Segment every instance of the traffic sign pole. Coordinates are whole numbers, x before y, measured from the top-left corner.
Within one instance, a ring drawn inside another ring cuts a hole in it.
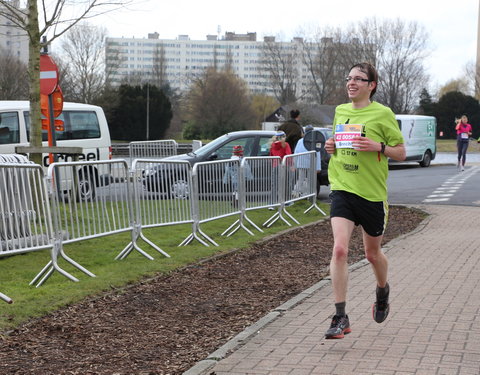
[[[56,146],[55,127],[55,118],[53,98],[54,92],[59,91],[61,96],[61,91],[58,85],[58,67],[49,55],[45,53],[40,55],[40,94],[48,96],[48,104],[45,116],[49,122],[47,132],[48,130],[48,145],[51,147]],[[50,164],[58,158],[51,153],[49,153],[49,160]],[[62,108],[63,106],[63,96],[62,98]]]

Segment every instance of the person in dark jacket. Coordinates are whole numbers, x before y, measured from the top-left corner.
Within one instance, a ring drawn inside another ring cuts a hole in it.
[[[290,119],[279,126],[278,130],[285,132],[286,136],[286,142],[290,145],[290,149],[294,151],[298,140],[302,138],[304,134],[303,129],[299,122],[300,118],[300,112],[298,109],[290,110]]]

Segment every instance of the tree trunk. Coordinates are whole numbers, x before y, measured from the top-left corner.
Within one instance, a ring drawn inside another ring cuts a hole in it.
[[[42,145],[40,98],[40,38],[37,2],[36,0],[28,0],[28,7],[29,11],[28,20],[28,29],[26,30],[30,38],[29,47],[29,59],[28,64],[30,87],[29,95],[30,107],[30,146],[35,147],[41,147]],[[30,154],[30,159],[36,163],[42,165],[42,154],[36,153]]]

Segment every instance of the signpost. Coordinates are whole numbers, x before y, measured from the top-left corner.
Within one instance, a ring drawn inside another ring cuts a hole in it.
[[[54,61],[53,61],[49,55],[45,54],[41,54],[40,59],[40,93],[44,95],[49,95],[53,93],[58,84],[58,68]]]
[[[48,132],[48,143],[49,147],[56,146],[55,131],[55,117],[57,117],[61,114],[63,107],[63,96],[59,86],[58,85],[58,67],[48,54],[41,54],[40,59],[40,82],[41,108],[42,112],[46,118],[46,124]],[[54,155],[49,152],[49,161],[50,163],[54,162]]]

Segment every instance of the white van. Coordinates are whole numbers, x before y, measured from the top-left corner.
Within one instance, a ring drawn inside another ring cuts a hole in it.
[[[77,155],[65,154],[56,154],[57,161],[73,161],[75,156],[78,161],[107,160],[112,158],[111,141],[107,122],[102,108],[97,106],[85,104],[64,102],[62,114],[57,119],[63,121],[63,131],[55,131],[56,147],[82,147],[82,153]],[[17,146],[29,146],[29,132],[30,126],[29,101],[0,101],[0,154],[15,154]],[[93,176],[96,186],[108,184],[110,180],[110,176],[99,173],[96,169],[82,171],[80,177],[85,176],[83,189],[87,192],[85,196],[94,194],[95,186],[90,186],[90,182]],[[48,135],[46,130],[42,130],[43,146],[48,146]],[[43,154],[43,166],[48,168],[49,162],[48,154]]]
[[[63,106],[63,113],[57,118],[64,122],[64,130],[56,132],[56,146],[82,147],[83,153],[78,155],[78,160],[102,160],[111,159],[111,141],[107,122],[102,108],[93,105],[65,102]],[[29,146],[29,134],[30,122],[28,101],[0,101],[0,154],[15,153],[16,146]],[[73,161],[73,155],[59,154],[58,161]],[[48,131],[42,130],[43,145],[47,147]],[[48,155],[44,155],[43,160],[44,167],[48,166]]]
[[[406,153],[406,161],[419,162],[420,166],[424,167],[428,167],[436,155],[436,129],[437,127],[436,118],[431,116],[415,115],[395,115],[404,138]]]

